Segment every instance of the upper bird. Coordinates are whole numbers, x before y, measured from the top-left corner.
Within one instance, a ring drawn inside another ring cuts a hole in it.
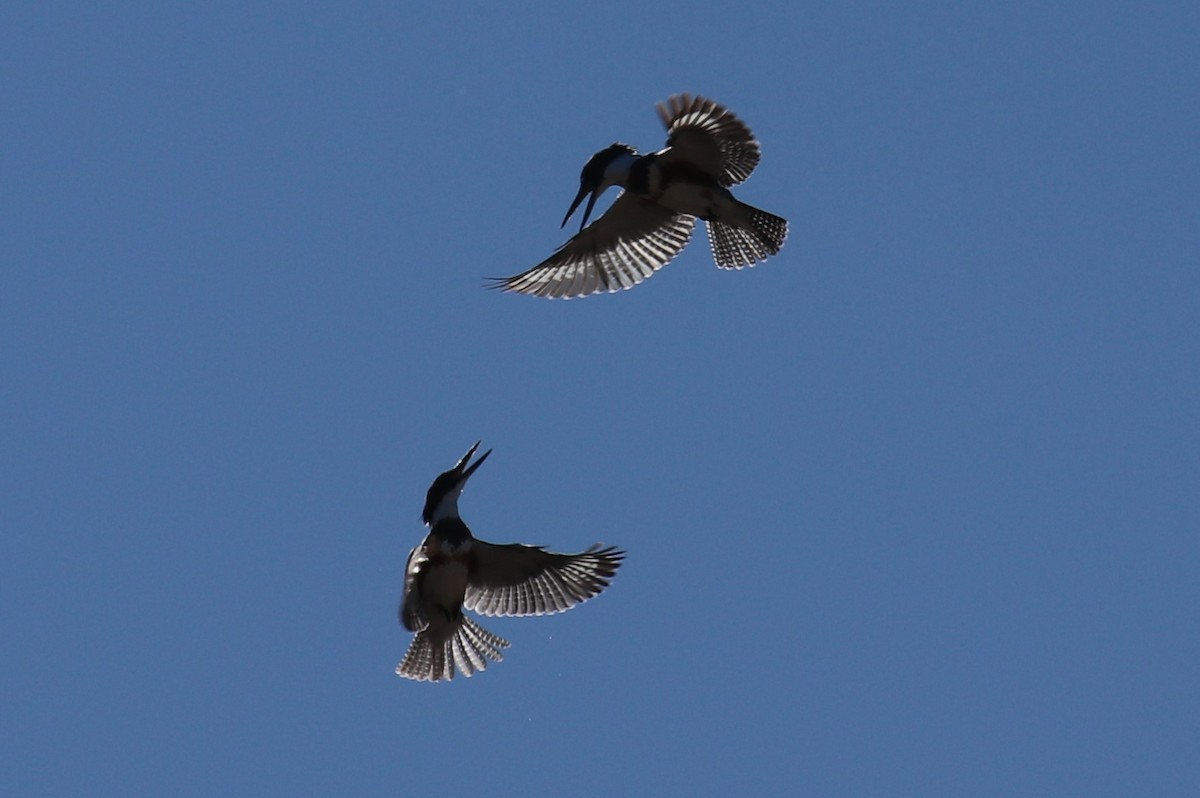
[[[429,488],[422,518],[431,529],[423,543],[412,550],[408,557],[400,619],[406,630],[417,633],[396,673],[404,677],[422,681],[451,680],[457,671],[468,677],[486,668],[487,660],[500,661],[508,641],[484,629],[462,613],[464,608],[489,616],[526,616],[562,612],[599,594],[608,586],[626,554],[618,548],[595,546],[580,554],[557,554],[539,547],[517,544],[497,545],[476,539],[458,515],[457,500],[469,478],[491,453],[490,449],[468,466],[481,442],[476,442],[453,468],[439,475]]]
[[[615,143],[592,156],[581,172],[579,190],[563,221],[563,227],[584,199],[588,197],[579,232],[542,263],[521,274],[495,280],[492,286],[503,290],[554,298],[570,298],[634,287],[673,259],[689,240],[697,217],[706,221],[716,264],[723,269],[748,267],[780,251],[787,234],[787,220],[738,201],[727,188],[748,178],[760,160],[760,146],[747,126],[730,111],[705,97],[679,94],[655,106],[668,134],[666,148],[643,156],[627,144]],[[614,184],[625,190],[605,213],[589,227],[584,227],[600,194]]]

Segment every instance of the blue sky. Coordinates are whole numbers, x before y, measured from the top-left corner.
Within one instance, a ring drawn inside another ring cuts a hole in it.
[[[490,795],[1195,795],[1200,788],[1199,625],[1200,319],[1200,14],[1194,4],[664,4],[614,3],[575,8],[217,3],[199,9],[133,4],[10,4],[1,11],[0,404],[1,793],[17,795]],[[791,220],[783,253],[750,271],[719,272],[702,236],[653,279],[626,293],[555,302],[482,290],[483,277],[517,274],[552,252],[585,159],[616,139],[649,150],[664,140],[653,104],[683,90],[711,96],[743,117],[763,144],[762,164],[737,195]],[[604,596],[559,617],[485,621],[513,645],[485,674],[444,685],[411,684],[392,674],[409,641],[396,619],[405,555],[425,534],[418,517],[428,483],[478,438],[494,450],[459,505],[478,536],[576,551],[598,540],[628,549],[628,561]]]

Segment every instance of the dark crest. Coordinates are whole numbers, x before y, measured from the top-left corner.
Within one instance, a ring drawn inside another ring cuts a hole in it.
[[[581,184],[588,186],[597,186],[602,182],[608,166],[620,156],[624,154],[636,155],[636,149],[621,143],[615,143],[598,152],[586,163],[581,172]]]

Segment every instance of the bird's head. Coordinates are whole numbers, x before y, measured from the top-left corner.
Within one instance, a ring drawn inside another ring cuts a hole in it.
[[[442,517],[457,516],[457,500],[469,478],[487,458],[492,453],[491,448],[472,464],[467,465],[480,445],[480,441],[471,447],[453,468],[439,475],[430,486],[422,515],[424,523],[431,526]]]
[[[562,222],[563,228],[586,196],[590,196],[581,221],[580,230],[585,227],[598,197],[610,186],[617,184],[628,171],[629,165],[636,156],[636,150],[625,144],[615,143],[592,156],[582,169],[580,179],[580,188]]]

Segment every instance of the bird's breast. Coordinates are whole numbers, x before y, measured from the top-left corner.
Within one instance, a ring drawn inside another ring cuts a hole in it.
[[[471,537],[464,537],[454,538],[438,536],[430,536],[425,545],[426,556],[431,559],[441,557],[464,557],[470,553],[473,540]]]
[[[433,620],[438,615],[449,618],[458,615],[465,596],[468,574],[468,565],[464,559],[453,557],[439,557],[430,562],[421,580],[420,589],[421,601],[427,608],[441,610],[437,613],[428,612],[425,614]]]
[[[631,171],[629,190],[673,211],[708,220],[719,219],[723,209],[732,197],[728,191],[720,185],[715,177],[691,163],[672,160],[653,154],[639,160]]]
[[[664,182],[658,193],[650,198],[655,202],[678,213],[694,216],[708,221],[721,220],[726,214],[733,203],[732,195],[724,187],[682,180]]]

